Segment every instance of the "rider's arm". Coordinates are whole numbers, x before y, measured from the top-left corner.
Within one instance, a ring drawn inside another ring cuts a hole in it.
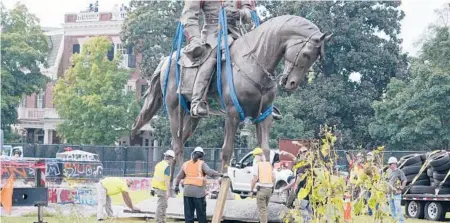
[[[199,14],[201,10],[201,1],[184,1],[184,6],[181,17],[181,23],[183,24],[184,28],[185,35],[188,41],[190,42],[194,39],[200,40],[201,37],[199,19]]]

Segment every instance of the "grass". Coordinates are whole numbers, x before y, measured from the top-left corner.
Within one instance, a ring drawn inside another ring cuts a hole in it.
[[[98,223],[95,217],[84,218],[82,217],[67,216],[59,217],[53,216],[55,217],[44,217],[44,221],[51,223]],[[37,220],[37,217],[1,217],[1,223],[13,223],[34,222]],[[128,218],[126,219],[122,218],[120,219],[112,219],[104,221],[106,223],[122,223],[120,222],[129,223],[141,223],[146,221],[142,218]],[[351,222],[358,223],[370,223],[374,222],[372,217],[365,216],[353,218]],[[435,223],[437,222],[415,219],[404,219],[409,223]],[[178,221],[170,220],[166,223],[180,223],[184,221]],[[385,223],[389,223],[394,221],[384,221]],[[153,219],[146,222],[155,222]]]
[[[66,217],[44,217],[44,221],[48,223],[98,223],[98,222],[95,217],[86,218]],[[37,221],[37,217],[3,217],[3,215],[0,219],[1,219],[1,223],[18,223],[33,222]],[[108,223],[133,223],[152,222],[156,222],[152,219],[146,222],[144,218],[128,218],[126,219],[112,219],[103,221],[103,222]],[[166,223],[180,223],[184,221],[175,221],[171,220],[173,221],[169,221]]]

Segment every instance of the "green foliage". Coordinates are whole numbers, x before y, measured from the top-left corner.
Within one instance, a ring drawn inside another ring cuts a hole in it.
[[[302,120],[305,132],[314,132],[315,137],[319,136],[318,126],[325,124],[336,126],[340,129],[336,134],[338,141],[336,145],[341,149],[355,148],[359,145],[365,145],[373,141],[369,132],[368,126],[374,117],[374,112],[371,106],[372,102],[380,97],[392,77],[406,78],[406,56],[400,52],[401,41],[398,36],[400,29],[400,22],[404,15],[399,6],[401,2],[373,1],[318,1],[314,2],[294,1],[266,1],[260,3],[265,5],[272,16],[291,14],[305,17],[317,25],[323,32],[327,31],[333,33],[331,41],[327,43],[325,48],[326,56],[323,63],[316,63],[314,68],[316,75],[311,84],[306,84],[290,96],[286,105],[275,103],[285,113],[291,112],[295,120]],[[358,73],[362,76],[360,83],[351,82],[348,78],[353,73]],[[382,37],[378,33],[383,33],[387,37]],[[280,97],[286,97],[282,93]]]
[[[8,132],[10,125],[15,123],[17,116],[16,108],[22,98],[26,95],[30,95],[44,88],[48,79],[40,73],[40,66],[46,66],[46,57],[48,49],[47,39],[41,30],[38,18],[29,12],[25,5],[18,3],[9,12],[2,4],[0,13],[2,30],[1,39],[1,128]]]
[[[412,61],[411,68],[412,78],[408,80],[393,79],[389,85],[384,98],[380,101],[373,102],[373,106],[375,110],[376,120],[370,125],[371,133],[373,136],[385,141],[393,149],[441,149],[448,150],[450,146],[450,100],[450,62],[446,59],[442,59],[446,55],[450,55],[450,34],[449,27],[434,27],[429,39],[424,43],[421,55]]]
[[[72,56],[71,61],[74,65],[72,68],[68,69],[64,77],[59,79],[54,89],[54,102],[58,112],[63,121],[58,127],[58,132],[71,143],[82,144],[93,144],[108,145],[112,144],[121,136],[128,133],[132,123],[138,112],[138,103],[134,92],[124,90],[130,72],[118,68],[119,58],[115,57],[113,61],[108,60],[106,55],[111,46],[111,42],[106,37],[95,37],[83,46],[81,54],[76,54]]]
[[[131,0],[127,17],[123,24],[121,37],[124,42],[135,47],[136,52],[142,55],[142,60],[139,64],[142,76],[151,76],[162,58],[163,57],[169,54],[172,40],[176,30],[176,21],[181,14],[182,7],[183,3],[180,1],[149,1]]]

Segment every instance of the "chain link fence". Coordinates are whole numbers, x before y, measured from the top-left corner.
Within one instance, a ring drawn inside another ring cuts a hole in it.
[[[7,144],[15,147],[20,145],[23,149],[23,158],[55,158],[57,153],[65,152],[65,148],[70,147],[74,150],[79,150],[91,153],[97,154],[103,166],[103,176],[132,177],[151,177],[154,171],[154,167],[158,162],[162,160],[164,152],[170,148],[166,147],[151,147],[129,146],[103,146],[81,145],[65,145],[61,144],[55,145],[29,144]],[[205,154],[204,160],[213,169],[219,170],[221,166],[221,148],[204,148]],[[429,151],[386,151],[383,153],[384,163],[389,157],[393,156],[399,158],[406,155],[414,153],[423,153]],[[348,164],[345,155],[346,150],[336,150],[337,160],[337,164],[343,170],[347,170]],[[251,149],[245,148],[235,148],[233,158],[238,161],[251,151]],[[186,147],[184,150],[184,160],[189,160],[194,147]],[[359,151],[347,151],[356,155]],[[179,164],[178,166],[176,171],[178,172]]]

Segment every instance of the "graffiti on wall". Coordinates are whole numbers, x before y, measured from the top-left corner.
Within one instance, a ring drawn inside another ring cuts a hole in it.
[[[130,188],[131,191],[150,191],[151,179],[152,178],[123,178],[126,179],[131,179],[133,180],[133,184],[132,185]]]
[[[36,175],[36,169],[41,169],[43,174],[42,175],[42,179],[45,179],[47,181],[54,181],[58,179],[62,179],[63,175],[62,168],[63,167],[62,163],[53,161],[54,162],[41,162],[34,160],[6,160],[1,162],[1,182],[4,183],[13,173],[17,180],[21,180],[25,183],[34,182]]]
[[[101,163],[99,162],[64,162],[64,177],[69,178],[91,178],[98,179],[102,178],[103,174],[103,168]]]
[[[85,188],[49,188],[48,191],[48,199],[49,203],[66,204],[70,204],[91,205],[96,205],[97,201],[96,203],[97,197],[95,187],[87,187]]]

